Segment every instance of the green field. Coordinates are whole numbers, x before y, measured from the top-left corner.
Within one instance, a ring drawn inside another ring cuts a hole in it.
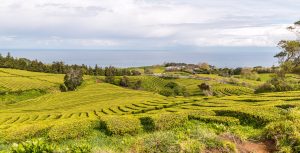
[[[88,146],[92,152],[218,152],[267,151],[276,150],[284,152],[297,152],[300,146],[300,91],[254,94],[255,88],[268,80],[268,75],[262,75],[262,81],[256,81],[234,78],[227,78],[214,75],[198,75],[191,78],[165,79],[153,76],[133,76],[129,77],[131,81],[142,80],[142,86],[141,90],[135,90],[97,81],[100,77],[85,76],[83,85],[76,91],[66,92],[60,92],[58,87],[63,81],[64,75],[32,72],[26,71],[0,68],[0,87],[1,91],[0,100],[0,152],[9,152],[13,143],[18,143],[37,138],[41,138],[45,143],[54,144],[59,151],[76,145],[79,149]],[[166,97],[158,94],[170,80],[186,88],[189,96]],[[204,82],[209,82],[212,86],[213,92],[217,95],[207,97],[199,90],[198,85]],[[251,144],[259,150],[252,150],[246,146]],[[279,129],[282,125],[288,126],[283,131]],[[284,138],[277,137],[281,131]],[[293,75],[290,77],[297,80],[298,76]],[[290,142],[288,144],[279,141]]]

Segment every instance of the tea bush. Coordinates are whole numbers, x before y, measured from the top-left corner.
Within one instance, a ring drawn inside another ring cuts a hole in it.
[[[50,125],[43,123],[45,124],[42,123],[38,124],[29,124],[21,126],[14,126],[8,129],[2,131],[1,135],[4,135],[4,140],[11,142],[12,141],[22,141],[33,138],[37,137],[41,137],[47,134],[48,130],[50,129]]]
[[[181,114],[160,114],[162,115],[145,116],[140,118],[142,124],[144,128],[144,130],[148,131],[159,130],[168,130],[174,128],[179,127],[183,125],[187,122],[188,118],[187,115]]]
[[[54,124],[52,128],[49,130],[48,135],[50,139],[50,140],[57,141],[69,139],[80,138],[85,136],[89,134],[93,128],[97,127],[97,120],[75,120],[77,121],[70,120],[66,120],[64,121],[58,122]]]
[[[132,135],[136,134],[141,130],[141,126],[140,121],[138,118],[131,116],[104,116],[106,117],[101,117],[101,128],[105,130],[108,135],[124,135],[128,134]]]
[[[231,117],[217,116],[207,116],[195,115],[191,115],[190,114],[189,119],[192,119],[202,121],[208,123],[220,123],[226,125],[236,125],[240,124],[239,119]]]

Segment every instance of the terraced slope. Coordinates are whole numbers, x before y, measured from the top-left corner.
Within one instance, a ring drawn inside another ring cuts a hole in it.
[[[47,89],[51,88],[56,87],[61,83],[63,82],[63,79],[64,75],[58,74],[51,74],[35,72],[24,71],[22,70],[8,69],[0,68],[0,80],[1,78],[0,84],[0,88],[4,91],[21,91],[33,89]]]

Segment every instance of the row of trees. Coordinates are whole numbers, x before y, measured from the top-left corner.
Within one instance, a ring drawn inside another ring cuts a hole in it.
[[[65,64],[62,62],[54,62],[51,64],[46,64],[40,61],[36,60],[31,60],[24,58],[13,58],[9,52],[5,57],[0,54],[0,67],[3,68],[9,68],[39,72],[52,73],[61,74],[65,74],[72,70],[81,70],[84,75],[106,76],[108,75],[121,76],[127,75],[128,76],[137,75],[141,75],[140,71],[135,70],[125,69],[116,68],[112,66],[107,67],[103,68],[96,65],[93,67],[82,64],[83,65],[69,65]]]

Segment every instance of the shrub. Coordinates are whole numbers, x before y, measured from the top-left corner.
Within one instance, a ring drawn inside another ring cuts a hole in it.
[[[105,76],[105,82],[108,83],[114,84],[115,82],[115,77],[113,76]]]
[[[226,125],[236,125],[240,124],[239,119],[234,118],[232,117],[216,116],[209,116],[195,115],[191,115],[190,114],[189,119],[192,119],[202,121],[208,123],[218,123]]]
[[[119,85],[123,87],[128,87],[129,85],[129,78],[125,76],[123,76],[120,81]]]
[[[225,116],[234,117],[239,119],[241,124],[246,125],[251,125],[255,127],[260,127],[265,126],[268,122],[269,124],[270,120],[269,118],[254,114],[250,113],[248,113],[232,110],[217,110],[214,112],[218,115],[216,116]]]
[[[2,134],[5,140],[10,142],[11,141],[23,141],[29,139],[31,139],[37,137],[41,137],[47,134],[47,132],[50,128],[50,125],[39,123],[41,124],[31,124],[19,126],[12,127],[6,130],[4,130]]]
[[[160,94],[164,96],[170,97],[168,96],[174,96],[174,91],[172,89],[168,88],[166,88],[162,89],[159,93]]]
[[[140,121],[138,118],[130,116],[107,116],[105,117],[101,117],[101,128],[103,128],[109,136],[110,135],[124,135],[128,134],[132,135],[136,134],[141,130],[141,126]]]
[[[187,95],[186,90],[185,88],[178,85],[178,84],[174,82],[170,82],[168,83],[164,86],[163,90],[160,91],[160,94],[166,96],[185,96]]]
[[[180,144],[178,143],[178,139],[175,133],[169,132],[158,132],[150,135],[145,136],[142,140],[139,140],[134,149],[135,149],[136,152],[151,153],[171,153],[180,152]]]
[[[55,147],[46,143],[43,140],[39,139],[35,139],[37,140],[32,140],[24,142],[17,144],[13,144],[11,148],[11,152],[14,153],[53,153],[55,149]]]
[[[67,90],[67,88],[64,84],[60,84],[59,88],[61,92],[66,92]]]
[[[192,139],[188,139],[190,140],[183,141],[180,143],[181,151],[185,153],[199,153],[203,152],[204,148],[205,150],[205,145],[203,144],[198,140]]]
[[[269,82],[265,83],[258,87],[255,91],[255,93],[257,93],[270,92],[275,91],[275,87],[270,83]]]
[[[140,118],[141,122],[143,126],[144,130],[148,131],[161,130],[168,130],[174,128],[179,127],[186,123],[188,119],[186,115],[182,114],[160,114],[162,115],[145,116]]]
[[[293,90],[292,86],[287,83],[288,82],[278,77],[274,77],[276,78],[272,78],[270,82],[275,88],[276,91],[289,91]]]
[[[210,85],[206,83],[201,83],[203,84],[198,85],[199,88],[206,96],[213,95],[213,93]]]
[[[66,152],[69,153],[90,153],[92,151],[92,147],[90,145],[84,144],[79,145],[75,144],[76,145],[73,145],[67,148]]]
[[[50,140],[57,141],[71,139],[84,137],[90,133],[92,129],[98,126],[96,120],[87,120],[67,121],[66,120],[56,123],[55,124],[49,131],[48,135],[50,139]]]
[[[267,125],[264,130],[264,136],[269,139],[276,141],[277,148],[278,148],[280,152],[291,152],[289,153],[296,152],[300,152],[300,134],[299,123],[286,120],[286,121],[273,122]]]
[[[137,90],[141,88],[142,82],[141,80],[137,80],[139,81],[135,82],[133,89]]]
[[[258,72],[256,72],[249,68],[243,68],[241,71],[241,77],[246,79],[253,80],[257,80],[259,77],[257,73]]]

